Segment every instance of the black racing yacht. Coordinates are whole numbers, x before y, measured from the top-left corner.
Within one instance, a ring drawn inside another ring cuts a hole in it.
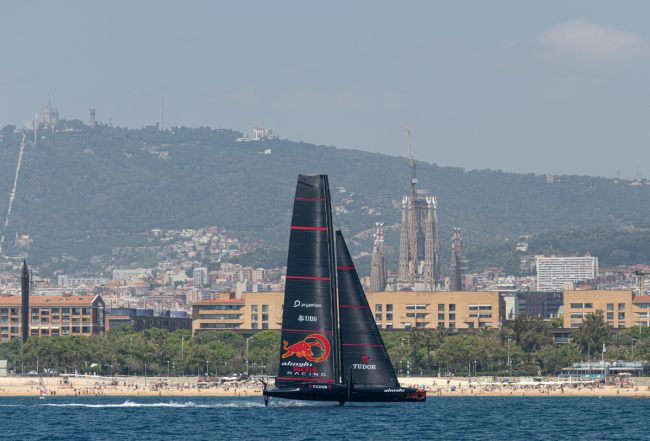
[[[419,389],[400,387],[341,231],[333,232],[330,193],[327,175],[300,175],[297,183],[291,227],[285,288],[279,372],[273,389],[265,386],[263,393],[266,406],[270,397],[298,400],[344,402],[426,402],[426,391]]]

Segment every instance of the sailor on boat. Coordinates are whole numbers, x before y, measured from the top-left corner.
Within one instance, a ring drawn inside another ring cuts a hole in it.
[[[419,389],[401,387],[387,353],[341,231],[334,237],[328,175],[300,175],[297,183],[291,227],[286,278],[279,371],[274,388],[264,388],[263,394],[266,406],[270,397],[298,400],[348,402],[426,402],[426,391]]]

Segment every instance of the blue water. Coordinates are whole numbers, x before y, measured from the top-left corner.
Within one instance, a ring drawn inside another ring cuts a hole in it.
[[[619,398],[519,397],[430,397],[426,403],[402,404],[346,404],[343,408],[333,404],[294,402],[272,399],[269,408],[264,408],[262,397],[239,398],[223,397],[162,398],[158,397],[47,397],[44,401],[33,397],[1,397],[0,402],[0,438],[19,440],[139,440],[276,439],[383,439],[499,440],[510,439],[545,440],[569,439],[574,440],[616,440],[645,439],[649,437],[644,418],[650,407],[650,400]]]

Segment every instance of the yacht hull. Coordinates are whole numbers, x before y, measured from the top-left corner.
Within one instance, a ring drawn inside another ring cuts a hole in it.
[[[402,387],[389,387],[353,386],[349,394],[347,386],[343,384],[322,385],[318,384],[303,384],[287,388],[272,388],[264,389],[263,394],[266,404],[271,396],[272,397],[294,400],[317,401],[325,401],[338,402],[342,404],[346,402],[426,402],[426,391],[421,389]]]

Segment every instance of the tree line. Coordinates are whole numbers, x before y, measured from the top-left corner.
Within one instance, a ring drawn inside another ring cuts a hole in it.
[[[540,317],[522,313],[508,325],[497,329],[482,327],[474,333],[450,335],[443,326],[433,330],[415,329],[399,332],[381,332],[382,336],[393,366],[398,374],[433,375],[450,372],[456,375],[479,374],[488,375],[537,375],[540,371],[545,375],[550,375],[578,361],[585,361],[589,358],[612,360],[628,359],[645,360],[650,359],[650,328],[634,326],[614,334],[607,324],[602,310],[584,317],[582,326],[571,331],[569,343],[556,345],[549,331],[551,327],[561,327],[561,317],[547,323]],[[247,373],[253,375],[278,373],[281,335],[279,331],[270,330],[261,332],[248,339],[231,331],[211,331],[192,336],[189,330],[168,331],[156,329],[134,332],[132,328],[123,326],[110,330],[105,336],[31,337],[23,346],[18,338],[0,345],[0,359],[7,359],[11,368],[28,371],[43,368],[65,371],[92,372],[105,375],[145,375],[145,368],[148,375],[205,375],[216,376]]]

